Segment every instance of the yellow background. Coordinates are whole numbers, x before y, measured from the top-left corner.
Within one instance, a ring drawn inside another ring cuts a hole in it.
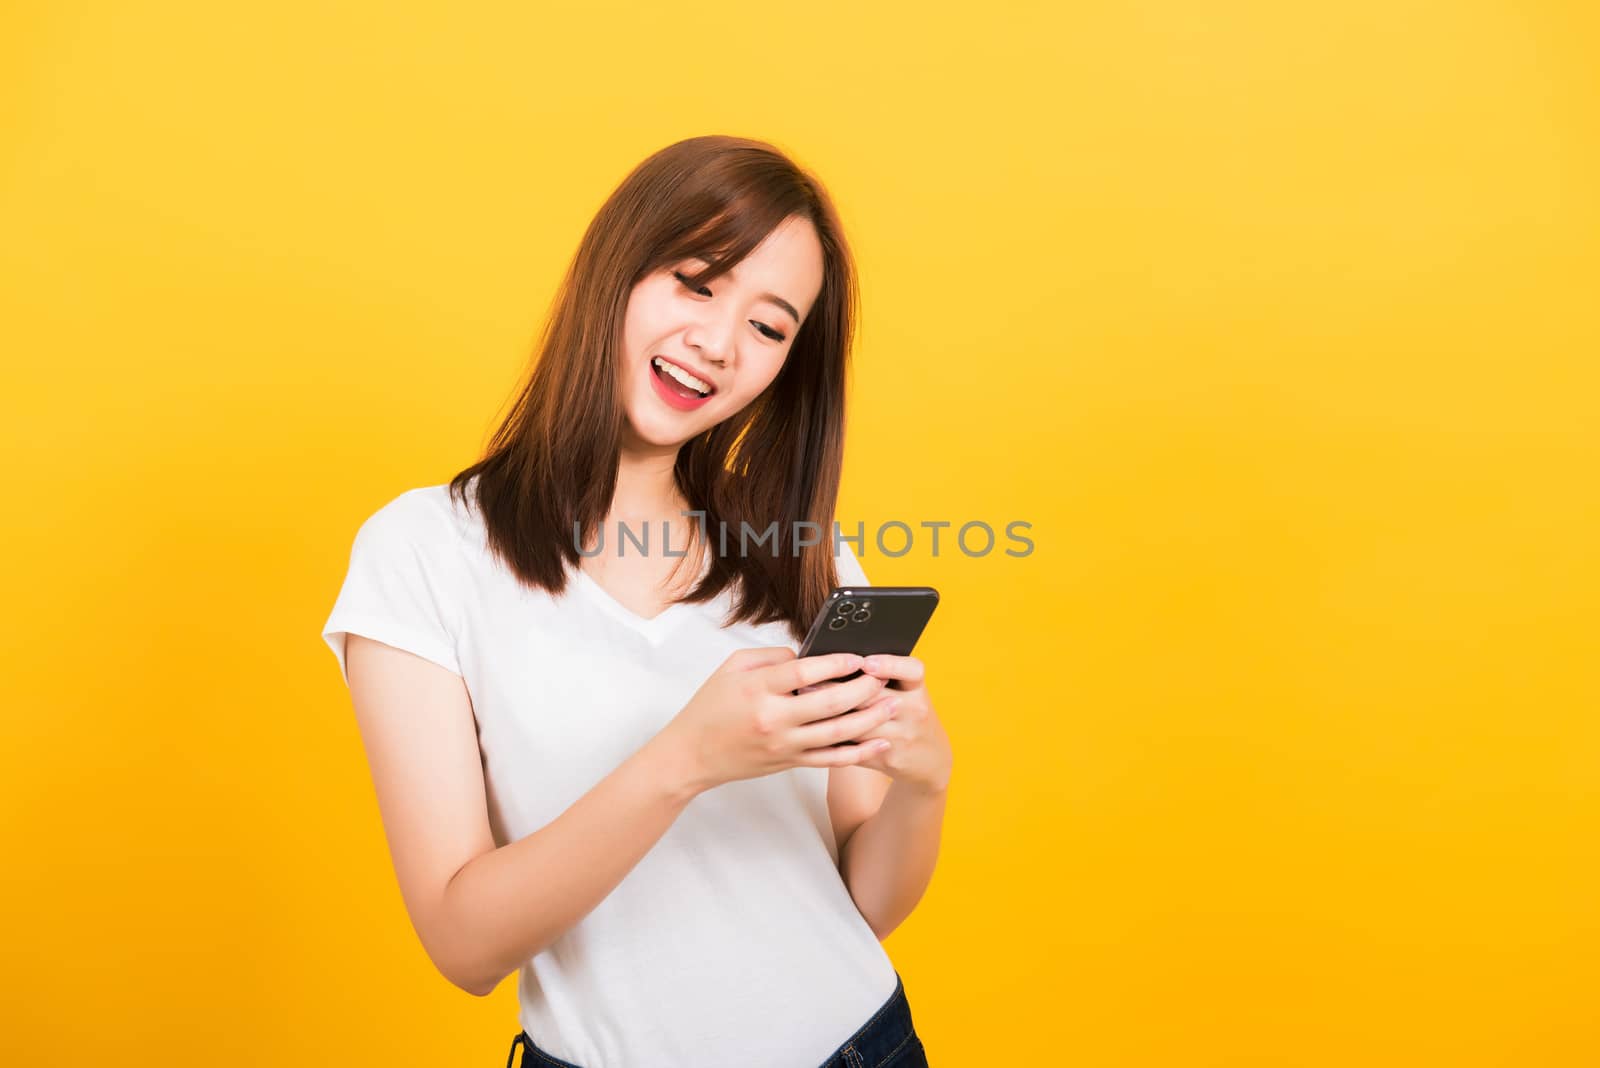
[[[916,914],[888,940],[935,1067],[1018,1063],[1108,1066],[1585,1065],[1600,1063],[1599,655],[1599,26],[1588,4],[1358,0],[1332,5],[1151,0],[1099,5],[521,5],[9,3],[0,17],[0,309],[7,480],[4,757],[4,1064],[64,1065],[110,1052],[122,1065],[499,1064],[516,1029],[515,980],[475,1000],[436,975],[409,927],[392,874],[348,695],[320,635],[361,519],[405,489],[443,481],[474,458],[519,378],[559,277],[592,213],[631,166],[672,140],[710,131],[772,139],[830,183],[860,257],[865,298],[841,517],[1032,523],[1033,555],[863,557],[874,582],[936,584],[945,599],[920,652],[957,756],[939,872]]]

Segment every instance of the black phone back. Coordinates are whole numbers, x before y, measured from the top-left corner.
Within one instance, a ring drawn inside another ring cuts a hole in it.
[[[842,652],[870,655],[878,653],[909,656],[938,604],[939,594],[933,587],[912,587],[879,586],[875,587],[835,587],[822,607],[799,651],[800,657]]]

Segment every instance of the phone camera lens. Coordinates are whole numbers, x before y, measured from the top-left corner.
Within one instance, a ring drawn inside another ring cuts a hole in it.
[[[855,609],[855,602],[848,600],[841,600],[836,607],[836,611],[841,615],[850,615]]]
[[[865,623],[870,619],[871,615],[869,611],[863,608],[852,614],[851,619],[857,623]]]
[[[831,630],[838,630],[844,628],[849,624],[849,620],[845,616],[837,615],[829,619],[828,628]]]

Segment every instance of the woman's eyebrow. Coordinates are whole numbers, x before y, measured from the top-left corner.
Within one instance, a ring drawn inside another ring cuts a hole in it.
[[[786,311],[798,326],[800,322],[800,316],[792,304],[776,294],[768,292],[761,294],[759,299],[769,302]],[[703,263],[709,266],[709,262],[701,257],[690,257],[696,262]],[[727,273],[732,276],[736,269],[731,267]]]
[[[798,326],[800,318],[795,308],[785,300],[775,294],[769,293],[761,294],[761,299],[765,300],[779,307],[788,313]]]

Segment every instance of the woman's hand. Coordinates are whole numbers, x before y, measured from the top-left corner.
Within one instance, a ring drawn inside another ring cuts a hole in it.
[[[706,789],[730,781],[757,777],[798,766],[825,767],[867,763],[874,755],[871,744],[848,744],[885,723],[895,712],[895,695],[878,698],[887,683],[871,674],[823,686],[817,685],[861,669],[863,657],[842,653],[800,658],[787,646],[745,648],[735,651],[707,678],[688,703],[660,733],[685,752],[697,788]]]
[[[951,776],[953,756],[950,740],[933,708],[925,683],[924,663],[915,657],[875,654],[864,659],[862,668],[866,675],[886,682],[885,699],[892,698],[897,701],[893,717],[859,736],[858,743],[887,738],[891,744],[886,752],[876,753],[853,763],[880,771],[896,780],[932,792],[944,791]]]

